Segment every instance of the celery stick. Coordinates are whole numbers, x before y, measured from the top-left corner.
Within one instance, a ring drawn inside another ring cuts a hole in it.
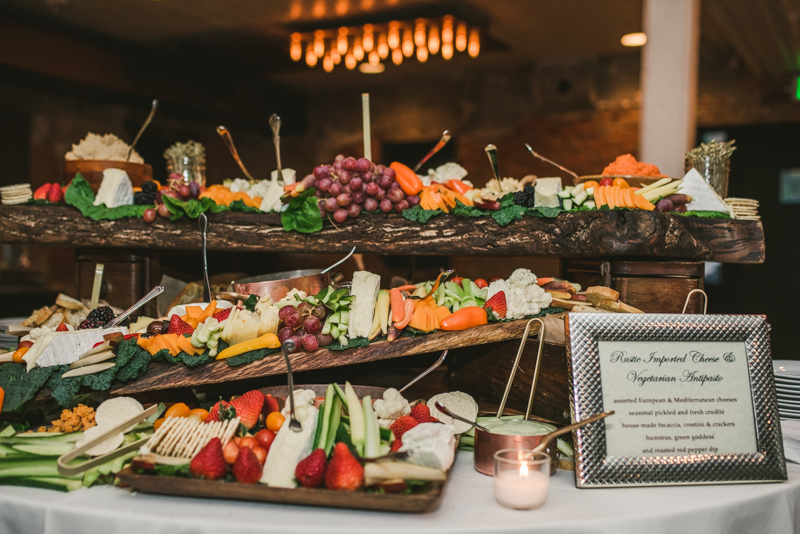
[[[320,405],[318,411],[318,419],[316,427],[315,434],[312,444],[311,451],[316,450],[319,446],[320,440],[322,437],[322,429],[325,418],[326,403],[324,400]]]
[[[74,480],[56,476],[51,477],[26,477],[12,478],[0,480],[0,485],[9,485],[29,487],[68,492],[80,489],[83,485],[82,480]]]
[[[345,387],[345,391],[347,398],[347,403],[350,420],[351,430],[351,440],[360,455],[364,455],[365,430],[363,409],[357,396],[351,384],[346,382]]]
[[[318,422],[318,435],[312,448],[313,451],[319,448],[325,449],[326,447],[329,426],[331,417],[331,413],[334,403],[333,401],[336,394],[333,385],[329,384],[326,390],[326,393],[322,411],[321,428]]]
[[[321,333],[326,335],[330,333],[332,325],[332,315],[329,315],[326,319],[324,323],[322,328]]]
[[[325,452],[326,456],[329,455],[335,443],[335,439],[342,415],[342,406],[343,402],[337,393],[332,400],[333,404],[331,410],[331,417],[328,428],[327,436],[325,442]]]
[[[347,398],[345,393],[342,389],[338,384],[334,382],[333,384],[334,390],[335,390],[337,395],[345,406],[347,405]]]
[[[14,428],[14,427],[9,424],[8,426],[1,431],[0,432],[0,438],[13,436],[16,432]]]
[[[344,310],[340,312],[339,317],[339,324],[343,325],[347,325],[349,322],[349,312],[348,310]]]
[[[379,455],[380,441],[379,432],[377,426],[377,419],[373,409],[370,395],[362,397],[362,404],[364,417],[365,435],[364,451],[363,456],[366,458],[371,458]]]

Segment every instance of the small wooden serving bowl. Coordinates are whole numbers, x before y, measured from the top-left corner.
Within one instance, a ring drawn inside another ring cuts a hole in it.
[[[125,171],[128,175],[131,181],[133,187],[140,187],[146,180],[152,180],[152,166],[148,164],[142,164],[119,161],[105,160],[65,160],[64,165],[64,177],[65,183],[69,183],[78,173],[89,183],[94,193],[98,193],[103,177],[103,171],[110,168],[116,168]]]

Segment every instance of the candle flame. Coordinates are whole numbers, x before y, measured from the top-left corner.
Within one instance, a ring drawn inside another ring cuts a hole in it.
[[[520,467],[520,479],[524,479],[528,477],[529,471],[527,464],[523,462]]]

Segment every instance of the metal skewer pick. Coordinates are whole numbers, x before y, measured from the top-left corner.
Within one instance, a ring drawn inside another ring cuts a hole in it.
[[[293,373],[292,371],[288,353],[295,350],[296,344],[291,340],[285,340],[281,346],[287,369],[288,386],[289,390],[290,416],[289,426],[292,431],[297,432],[302,432],[302,425],[296,418],[295,412],[294,389]]]

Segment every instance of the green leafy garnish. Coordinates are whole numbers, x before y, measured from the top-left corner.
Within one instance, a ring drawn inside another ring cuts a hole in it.
[[[439,210],[425,210],[419,204],[409,209],[403,210],[403,217],[411,221],[419,222],[424,224],[431,218],[443,214],[443,211]]]
[[[207,212],[212,213],[217,213],[228,210],[228,207],[216,203],[211,198],[205,197],[198,199],[192,199],[185,201],[179,200],[169,196],[161,196],[164,203],[172,214],[169,220],[174,221],[180,219],[185,215],[193,219],[197,219],[201,213]]]
[[[265,358],[266,356],[280,352],[280,349],[260,349],[258,350],[250,351],[237,356],[233,356],[225,359],[228,365],[232,367],[249,363]]]
[[[96,197],[87,181],[79,174],[77,174],[67,189],[65,196],[65,200],[66,204],[76,207],[81,212],[83,216],[96,220],[110,220],[133,217],[141,217],[146,209],[153,209],[154,205],[125,205],[112,208],[108,208],[104,205],[95,206],[94,203]]]
[[[2,406],[3,412],[10,412],[16,410],[29,400],[33,398],[38,390],[45,385],[56,367],[36,368],[27,373],[26,365],[10,363],[8,364],[0,365],[0,387],[2,387],[5,393],[4,401]]]
[[[259,302],[259,297],[254,294],[250,294],[243,304],[248,311],[253,312],[257,303]]]
[[[729,219],[731,218],[729,213],[716,211],[710,211],[698,210],[696,211],[688,211],[684,213],[673,212],[674,214],[691,217],[707,218],[716,219]]]
[[[231,211],[253,213],[261,213],[260,209],[250,206],[246,204],[241,200],[235,200],[227,207]]]
[[[317,197],[314,194],[314,189],[312,186],[296,197],[291,198],[286,209],[281,212],[281,220],[284,230],[288,232],[293,230],[303,233],[312,233],[321,230],[323,225],[323,221],[319,210]]]

